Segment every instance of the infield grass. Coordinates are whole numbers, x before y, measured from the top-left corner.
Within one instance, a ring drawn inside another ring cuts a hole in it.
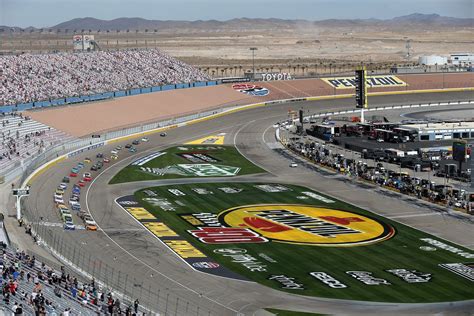
[[[197,248],[219,263],[252,280],[273,288],[297,294],[331,298],[367,301],[418,303],[457,301],[474,299],[473,282],[439,266],[444,263],[466,263],[474,261],[448,251],[430,245],[420,238],[432,238],[471,254],[471,251],[407,226],[303,187],[285,184],[289,191],[269,193],[256,188],[254,183],[235,183],[221,184],[205,183],[203,184],[187,184],[149,188],[161,199],[165,199],[173,205],[175,211],[164,211],[159,207],[142,200],[147,197],[142,191],[135,192],[135,197],[145,208]],[[326,247],[285,243],[273,241],[264,243],[214,244],[205,244],[187,232],[196,228],[179,216],[200,213],[218,214],[230,208],[256,204],[270,204],[277,205],[275,209],[286,208],[281,204],[295,204],[342,210],[367,217],[389,225],[395,229],[396,234],[388,240],[369,245],[349,247]],[[242,249],[262,265],[265,271],[251,271],[241,263],[232,258],[213,252],[225,248],[235,248]],[[421,273],[431,275],[428,282],[411,283],[386,271],[395,269],[415,270]],[[392,284],[367,285],[347,274],[346,271],[368,271],[375,277],[383,279]],[[324,272],[344,284],[346,288],[332,288],[309,274],[311,272]],[[301,284],[302,289],[283,289],[280,283],[269,278],[276,275],[282,275],[293,278],[296,283]],[[334,201],[329,203],[313,198],[302,198],[308,190]],[[231,187],[242,191],[238,193],[225,193],[218,188]],[[214,193],[205,195],[198,194],[192,189],[204,189]],[[168,189],[177,189],[186,195],[178,196],[171,193]]]
[[[173,173],[167,173],[160,175],[144,171],[140,168],[160,168],[160,169],[179,164],[206,164],[206,161],[194,162],[183,157],[183,154],[202,154],[216,161],[208,163],[214,165],[236,167],[240,169],[237,175],[246,175],[266,172],[264,170],[247,160],[232,146],[216,145],[183,145],[170,148],[163,151],[164,154],[140,166],[131,164],[124,168],[111,179],[110,184],[149,180],[164,179],[170,179],[188,177],[193,177],[193,175],[185,175]]]

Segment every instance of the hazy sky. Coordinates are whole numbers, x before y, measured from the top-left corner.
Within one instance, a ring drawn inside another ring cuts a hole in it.
[[[381,18],[385,19],[417,12],[422,13],[437,13],[444,16],[463,17],[473,17],[473,0],[319,0],[151,0],[4,0],[0,0],[0,25],[48,27],[73,18],[90,16],[102,19],[112,19],[120,17],[140,17],[148,19],[171,20],[206,20],[210,19],[223,20],[242,17],[278,18],[318,20],[333,18]]]

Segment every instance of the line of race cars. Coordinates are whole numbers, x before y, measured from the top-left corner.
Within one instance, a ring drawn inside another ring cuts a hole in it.
[[[96,156],[97,161],[90,167],[90,172],[83,172],[81,178],[80,175],[81,171],[85,169],[87,164],[92,164],[92,158],[85,158],[83,161],[79,162],[70,170],[69,175],[64,177],[54,193],[54,201],[60,217],[63,222],[63,228],[66,230],[74,230],[78,227],[74,223],[72,214],[70,210],[71,208],[82,221],[86,230],[97,231],[97,225],[90,214],[81,209],[80,198],[81,189],[93,180],[92,172],[96,172],[102,169],[103,165],[119,159],[118,153],[124,148],[120,145],[111,150],[111,157],[107,157],[102,153],[98,153]],[[136,146],[143,142],[148,142],[148,137],[144,137],[139,140],[135,140],[130,144],[125,145],[125,148],[131,153],[135,153],[137,150]],[[68,202],[70,209],[67,207],[64,196],[73,178],[79,179],[76,183],[72,185],[71,193]]]

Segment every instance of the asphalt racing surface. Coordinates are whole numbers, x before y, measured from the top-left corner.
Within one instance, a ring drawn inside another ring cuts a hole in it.
[[[118,290],[132,296],[140,294],[140,301],[146,305],[158,300],[160,313],[168,315],[234,315],[239,313],[250,315],[263,308],[271,307],[292,310],[336,314],[367,313],[387,314],[410,313],[438,313],[469,314],[474,311],[474,301],[432,304],[398,304],[348,301],[308,297],[288,294],[255,283],[215,277],[195,271],[162,244],[114,202],[117,197],[133,194],[139,188],[168,184],[205,181],[268,181],[303,185],[322,192],[469,248],[473,250],[474,232],[471,220],[435,208],[431,205],[415,202],[410,198],[403,198],[397,194],[390,195],[371,186],[354,184],[337,175],[315,171],[313,167],[302,162],[298,168],[289,168],[289,153],[279,150],[275,138],[273,124],[287,117],[288,110],[297,110],[302,107],[312,113],[353,108],[353,98],[323,101],[296,102],[252,109],[168,131],[168,137],[161,137],[157,134],[149,135],[150,141],[137,146],[139,152],[132,154],[122,150],[118,161],[104,166],[100,173],[93,173],[94,181],[81,190],[81,206],[90,212],[99,226],[99,231],[91,232],[83,230],[63,231],[59,217],[53,202],[53,194],[61,180],[76,163],[89,156],[94,162],[96,153],[102,152],[107,156],[116,145],[124,145],[132,140],[114,143],[61,162],[39,175],[34,181],[26,204],[29,214],[43,223],[45,235],[55,236],[50,243],[61,250],[80,249],[83,258],[82,266],[86,270],[101,269],[93,258],[99,258],[108,264],[103,276]],[[246,158],[268,171],[265,175],[241,176],[229,179],[185,179],[150,181],[112,185],[107,184],[114,175],[133,160],[150,152],[218,133],[226,133],[225,144],[234,144]],[[369,98],[369,104],[376,105],[465,100],[472,98],[472,92],[394,95]],[[148,289],[159,293],[156,297],[143,295]],[[75,217],[75,223],[81,222]]]

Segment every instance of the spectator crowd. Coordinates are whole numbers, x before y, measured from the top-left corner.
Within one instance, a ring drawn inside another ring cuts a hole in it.
[[[84,315],[124,315],[129,316],[138,315],[140,308],[139,301],[125,303],[111,293],[102,291],[93,278],[90,282],[80,282],[77,278],[72,276],[61,267],[60,271],[54,270],[23,251],[4,248],[0,263],[2,273],[0,279],[2,294],[2,305],[16,315],[59,315],[66,316],[83,314]],[[0,315],[2,310],[0,307]]]
[[[132,49],[130,50],[85,52],[77,53],[27,54],[0,56],[0,105],[6,105],[100,93],[155,86],[209,80],[209,77],[197,69],[178,60],[156,49],[150,49],[144,50]]]

